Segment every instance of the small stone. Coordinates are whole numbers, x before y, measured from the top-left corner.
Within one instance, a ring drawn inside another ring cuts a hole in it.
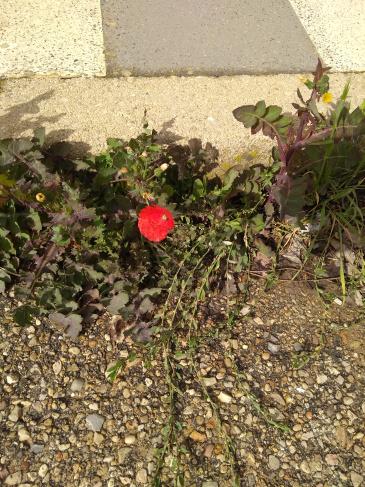
[[[325,456],[325,460],[328,465],[334,466],[338,464],[338,459],[337,455],[333,454],[328,454]]]
[[[103,443],[104,439],[104,436],[101,434],[97,432],[94,432],[94,435],[93,440],[96,445],[99,446]]]
[[[273,455],[269,455],[268,464],[270,469],[273,470],[277,470],[279,469],[281,464],[279,459],[277,457]]]
[[[206,435],[199,432],[195,430],[194,430],[190,433],[189,437],[194,441],[198,442],[202,442],[206,441]]]
[[[350,476],[353,487],[359,487],[362,485],[363,479],[364,479],[362,475],[361,475],[356,472],[352,471],[350,474]]]
[[[52,366],[53,372],[54,370],[55,375],[59,375],[59,374],[61,371],[62,367],[62,363],[60,361],[56,361]]]
[[[214,377],[205,377],[203,380],[204,384],[206,387],[210,387],[214,386],[217,382],[216,378]]]
[[[5,485],[13,486],[18,485],[20,484],[22,480],[22,476],[21,471],[17,471],[12,474],[8,475],[5,480]]]
[[[42,464],[39,469],[38,471],[38,475],[42,478],[44,478],[46,475],[48,471],[48,466],[46,464]]]
[[[136,480],[137,482],[142,484],[146,484],[148,480],[147,477],[147,473],[146,469],[139,469],[136,475]]]
[[[6,376],[6,380],[7,384],[11,385],[17,383],[19,379],[18,378],[17,376],[13,374],[10,374]]]
[[[100,408],[99,407],[98,403],[90,403],[88,406],[90,410],[92,410],[96,411]]]
[[[285,401],[281,395],[277,393],[274,393],[270,394],[270,396],[271,400],[272,399],[279,404],[285,407],[286,405]]]
[[[31,443],[32,441],[31,437],[29,433],[26,429],[22,428],[18,430],[18,437],[20,442],[25,443]]]
[[[231,403],[232,399],[232,397],[225,393],[224,392],[220,392],[220,394],[218,396],[218,400],[222,402],[223,403]]]
[[[268,342],[268,350],[273,354],[275,354],[279,352],[280,350],[280,345],[276,344],[270,342],[269,344]]]
[[[320,376],[319,374],[316,380],[318,385],[319,384],[321,385],[327,382],[328,381],[328,377],[324,374],[320,374]]]
[[[262,359],[265,360],[269,360],[270,358],[270,354],[268,352],[264,352],[262,355]]]
[[[76,355],[75,356],[80,354],[80,349],[77,347],[70,347],[69,349],[69,353],[71,353],[72,355]]]
[[[218,487],[218,483],[214,481],[206,481],[202,483],[202,487]]]
[[[9,420],[13,422],[17,422],[20,418],[22,414],[22,409],[20,406],[16,405],[12,410],[9,416],[8,417]]]
[[[212,455],[214,450],[214,444],[208,444],[205,449],[204,452],[204,456],[207,458],[211,458]]]
[[[99,432],[102,428],[105,418],[101,416],[98,414],[91,414],[86,417],[86,425],[88,429],[95,432]]]
[[[254,322],[258,325],[262,325],[264,324],[263,320],[259,317],[255,317],[254,320]]]
[[[300,465],[300,468],[304,473],[309,474],[311,473],[310,467],[307,461],[303,461]]]
[[[71,391],[74,392],[80,392],[84,387],[85,383],[84,379],[80,378],[75,378],[72,383],[71,386]]]
[[[241,316],[245,316],[249,314],[251,310],[250,306],[245,306],[241,308],[240,313]]]
[[[126,448],[122,448],[118,449],[118,462],[119,464],[123,464],[129,453],[132,451],[131,448],[130,448],[124,447]]]
[[[301,343],[297,342],[293,344],[293,347],[294,351],[299,352],[303,350],[303,345]]]
[[[127,399],[131,397],[131,393],[129,389],[123,389],[123,392],[122,393],[124,398]]]
[[[302,425],[298,423],[299,424],[295,424],[293,427],[293,431],[295,432],[297,432],[301,431],[302,427]]]
[[[343,399],[343,403],[348,406],[348,405],[352,405],[353,403],[353,398],[352,398],[348,396]]]
[[[124,440],[125,444],[130,445],[134,444],[136,441],[136,437],[133,435],[127,435]]]
[[[35,443],[31,445],[30,450],[32,453],[37,454],[42,453],[44,449],[44,445],[41,444],[37,444]]]
[[[336,429],[335,433],[337,441],[341,448],[346,448],[349,440],[346,428],[342,426],[338,426]]]

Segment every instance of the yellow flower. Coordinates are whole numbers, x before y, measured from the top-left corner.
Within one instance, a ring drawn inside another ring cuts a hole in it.
[[[118,171],[119,176],[120,175],[129,173],[128,172],[128,168],[126,167],[121,167]]]
[[[45,201],[46,197],[43,193],[37,193],[35,197],[38,202],[43,203]]]
[[[331,103],[333,99],[333,97],[332,93],[328,92],[324,93],[322,97],[322,101],[325,103]]]
[[[304,84],[308,79],[306,76],[302,75],[301,74],[298,78],[300,82]]]

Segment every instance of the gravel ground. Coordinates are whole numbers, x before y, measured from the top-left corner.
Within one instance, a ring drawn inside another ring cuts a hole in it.
[[[232,485],[231,469],[224,447],[229,438],[242,486],[274,486],[359,487],[365,485],[365,399],[364,388],[365,346],[364,320],[356,307],[335,305],[326,307],[315,292],[303,283],[280,284],[266,292],[258,286],[242,306],[240,317],[229,326],[222,313],[213,313],[214,306],[219,308],[219,301],[208,302],[201,318],[201,332],[206,337],[199,342],[194,364],[203,380],[198,380],[184,354],[177,359],[180,390],[176,404],[180,432],[178,442],[185,447],[180,455],[185,486],[223,487]],[[109,339],[109,321],[104,318],[87,329],[77,342],[70,341],[46,323],[38,322],[26,328],[18,328],[12,323],[9,304],[3,302],[0,350],[1,389],[0,408],[0,479],[5,485],[101,487],[150,485],[156,466],[155,449],[162,445],[162,430],[168,420],[168,387],[160,354],[147,366],[147,361],[139,358],[130,363],[112,385],[105,379],[105,372],[109,364],[121,356],[126,357],[133,345],[128,341],[116,344]],[[161,485],[174,486],[174,477],[168,455]],[[223,429],[219,430],[214,410],[218,410]]]

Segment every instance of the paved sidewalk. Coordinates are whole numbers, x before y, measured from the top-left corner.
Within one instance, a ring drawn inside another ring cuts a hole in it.
[[[365,11],[364,0],[116,0],[3,0],[0,12],[0,77],[13,77],[39,75],[78,76],[200,74],[214,75],[305,72],[313,69],[317,56],[337,71],[365,71]]]

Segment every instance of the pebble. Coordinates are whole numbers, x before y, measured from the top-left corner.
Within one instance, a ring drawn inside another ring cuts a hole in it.
[[[305,473],[307,474],[311,473],[310,467],[307,461],[303,461],[300,465],[300,469]]]
[[[325,456],[325,460],[328,465],[334,466],[338,464],[338,459],[337,455],[333,454],[328,454]]]
[[[94,435],[93,440],[95,445],[99,446],[103,443],[104,439],[104,436],[101,434],[97,432],[94,432]]]
[[[262,359],[265,360],[269,360],[270,358],[270,354],[268,352],[264,352],[262,355]]]
[[[75,355],[75,356],[80,354],[80,349],[77,347],[70,347],[69,349],[69,353],[73,355]]]
[[[273,455],[269,455],[268,464],[270,469],[273,470],[277,470],[279,469],[281,464],[279,459],[277,457]]]
[[[42,478],[44,478],[46,475],[48,471],[48,466],[46,464],[42,464],[39,469],[38,471],[38,475]]]
[[[84,388],[85,382],[82,378],[75,378],[72,382],[70,387],[72,392],[79,392]]]
[[[20,442],[25,443],[23,442],[29,443],[33,442],[32,441],[31,437],[29,433],[26,429],[22,428],[18,430],[18,437]]]
[[[343,403],[348,406],[348,405],[352,405],[354,401],[353,402],[353,398],[347,396],[347,398],[346,396],[343,400]]]
[[[189,437],[194,441],[198,442],[202,442],[206,441],[206,435],[199,432],[195,430],[194,430],[190,433]]]
[[[42,444],[33,443],[30,447],[30,451],[33,453],[37,454],[42,453],[42,452],[44,449],[44,445]]]
[[[8,417],[9,420],[13,422],[17,422],[20,418],[22,414],[22,409],[20,406],[16,405],[12,410],[9,416]]]
[[[5,480],[5,485],[14,486],[14,485],[18,485],[20,484],[22,480],[22,476],[21,471],[17,471],[12,474],[8,475]]]
[[[218,487],[218,483],[214,481],[206,481],[202,483],[202,487]]]
[[[18,381],[18,377],[13,374],[11,374],[6,376],[6,380],[7,384],[11,385],[17,383]]]
[[[240,313],[241,316],[245,316],[249,314],[251,310],[250,306],[245,306],[241,308]]]
[[[207,377],[203,379],[204,384],[206,387],[210,387],[214,386],[217,382],[217,379],[214,377]]]
[[[353,487],[359,487],[361,486],[364,479],[362,475],[361,475],[356,472],[352,471],[350,474],[350,476]]]
[[[86,425],[88,429],[95,432],[99,432],[102,428],[105,418],[101,416],[98,414],[91,414],[86,417]]]
[[[136,441],[136,437],[133,435],[127,435],[124,440],[125,444],[130,445],[134,444]]]
[[[219,396],[218,394],[218,400],[222,402],[223,403],[231,403],[232,401],[232,397],[227,394],[223,392],[220,392]]]
[[[139,469],[136,475],[136,481],[142,484],[146,484],[148,480],[147,477],[147,473],[146,469]]]
[[[275,354],[279,352],[280,350],[280,345],[276,344],[270,342],[269,344],[268,342],[268,350],[273,354]]]
[[[52,366],[53,372],[54,370],[55,375],[59,375],[60,371],[61,373],[62,367],[62,363],[60,361],[56,361]]]
[[[318,385],[319,384],[321,385],[327,382],[328,381],[328,377],[324,374],[320,374],[320,376],[319,374],[316,380]]]

